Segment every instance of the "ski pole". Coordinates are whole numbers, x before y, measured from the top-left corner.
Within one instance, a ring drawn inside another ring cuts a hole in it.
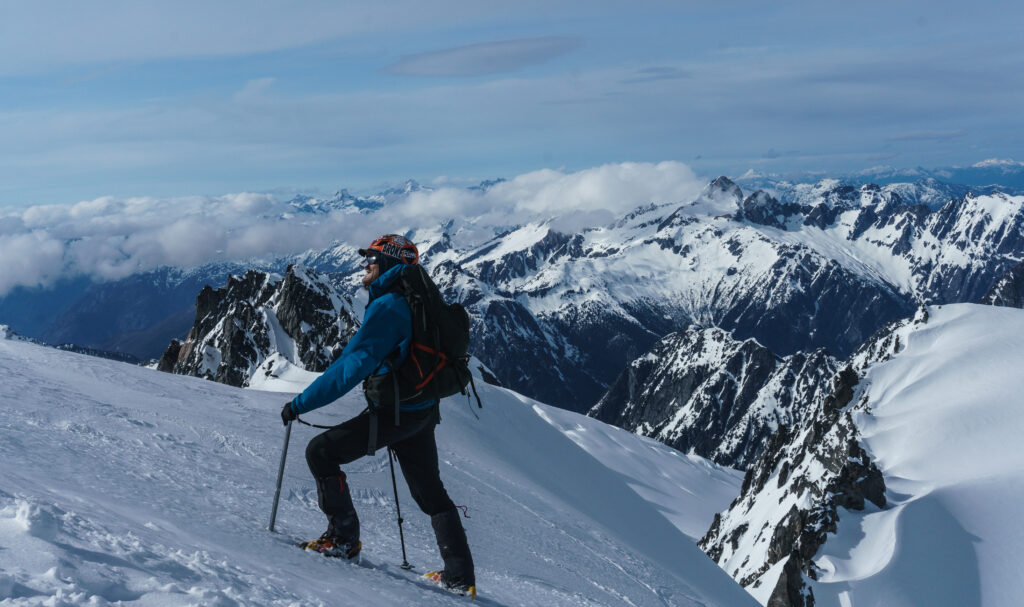
[[[402,526],[403,520],[400,511],[400,507],[397,492],[397,486],[395,478],[394,466],[393,462],[392,449],[388,447],[389,462],[395,498],[398,524],[403,558],[401,568],[407,570],[411,570],[412,566],[407,561],[405,544],[404,543],[404,535]]]
[[[274,532],[280,494],[284,471],[287,452],[290,438],[290,434],[293,422],[289,421],[286,427],[286,431],[277,479],[276,488],[269,527],[269,531]]]

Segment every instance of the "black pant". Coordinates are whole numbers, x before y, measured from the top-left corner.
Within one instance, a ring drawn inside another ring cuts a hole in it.
[[[446,578],[474,586],[473,565],[461,520],[440,479],[434,428],[439,420],[438,408],[434,406],[422,411],[401,412],[399,426],[394,426],[394,417],[382,409],[376,424],[376,447],[390,447],[396,455],[412,496],[421,510],[430,516],[445,565]],[[346,478],[340,467],[366,455],[371,425],[370,413],[364,411],[352,419],[313,438],[306,448],[306,460],[317,483],[319,507],[328,516],[328,533],[353,544],[359,540],[359,525]]]

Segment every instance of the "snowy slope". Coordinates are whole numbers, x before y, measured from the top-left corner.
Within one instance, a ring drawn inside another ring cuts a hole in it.
[[[15,605],[186,605],[460,604],[460,599],[419,584],[395,566],[401,559],[385,452],[347,467],[362,522],[366,567],[358,567],[300,552],[288,544],[292,538],[317,536],[324,525],[301,453],[313,430],[293,429],[276,535],[266,529],[284,432],[276,416],[287,395],[237,388],[8,340],[0,341],[0,461],[0,599]],[[482,603],[500,605],[742,605],[755,603],[693,544],[701,524],[738,492],[739,475],[590,419],[545,406],[477,380],[485,405],[477,420],[464,402],[446,401],[439,431],[443,479],[457,504],[468,506],[467,532],[476,558]],[[409,561],[421,572],[439,564],[429,522],[401,487]],[[353,394],[310,416],[310,421],[333,424],[361,409],[360,395]]]
[[[824,572],[812,587],[818,605],[885,605],[889,606],[944,605],[1020,606],[1024,595],[1020,551],[1024,544],[1024,523],[1019,514],[1024,497],[1024,450],[1019,448],[1024,431],[1024,310],[964,304],[931,308],[927,324],[903,328],[905,348],[890,361],[871,367],[866,378],[867,412],[853,414],[866,448],[886,478],[888,507],[843,515],[835,539],[830,539],[814,559]]]

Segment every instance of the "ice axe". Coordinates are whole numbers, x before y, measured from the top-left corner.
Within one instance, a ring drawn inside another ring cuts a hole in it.
[[[269,531],[275,532],[275,524],[283,477],[292,424],[290,419],[285,429],[286,430],[283,448],[281,456],[279,470],[277,478],[276,489],[273,502],[273,506],[269,526]]]

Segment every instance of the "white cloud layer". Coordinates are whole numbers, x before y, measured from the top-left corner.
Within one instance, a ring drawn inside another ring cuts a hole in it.
[[[564,232],[607,223],[640,205],[652,202],[687,202],[694,199],[704,185],[687,165],[676,162],[611,164],[571,173],[547,169],[523,174],[483,190],[446,187],[413,193],[368,216],[340,211],[318,216],[293,213],[286,197],[248,192],[215,197],[141,198],[122,199],[106,197],[65,205],[43,205],[0,214],[0,297],[16,286],[48,286],[61,277],[84,275],[100,280],[111,280],[163,266],[191,267],[217,261],[234,261],[321,249],[339,241],[358,245],[383,232],[434,228],[452,218],[465,227],[462,237],[490,237],[496,227],[550,220]]]

